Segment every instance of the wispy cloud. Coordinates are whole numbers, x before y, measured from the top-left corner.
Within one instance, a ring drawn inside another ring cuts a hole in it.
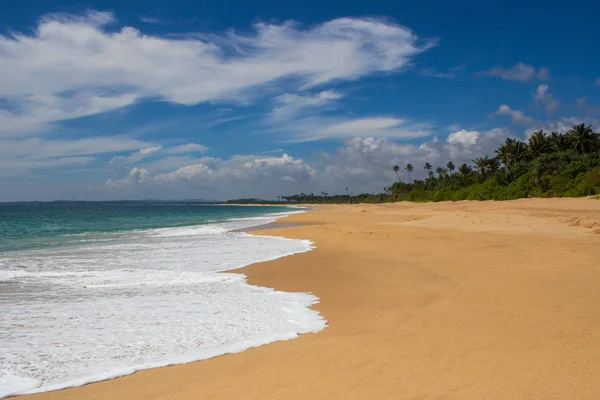
[[[286,93],[276,97],[275,102],[276,105],[269,115],[273,120],[280,120],[295,117],[304,110],[317,107],[323,107],[329,105],[337,100],[341,99],[344,96],[340,93],[332,90],[326,90],[315,94],[296,94]]]
[[[159,24],[163,23],[162,20],[156,17],[144,16],[140,16],[139,19],[141,21],[150,24]]]
[[[263,95],[263,91],[257,89],[268,84],[281,86],[279,92],[287,92],[288,88],[304,90],[335,81],[354,80],[375,73],[401,71],[407,67],[414,57],[436,44],[432,41],[421,40],[408,28],[382,20],[362,18],[339,18],[306,29],[296,22],[256,24],[252,33],[244,34],[231,31],[226,34],[197,33],[181,38],[146,35],[129,25],[114,31],[115,16],[106,12],[90,12],[83,15],[52,14],[42,18],[34,33],[13,33],[0,36],[0,64],[2,68],[3,83],[0,87],[0,97],[15,106],[1,111],[0,133],[41,129],[48,123],[100,113],[128,105],[140,99],[156,99],[186,105],[191,105],[209,101],[234,101],[240,98],[255,98]]]
[[[200,153],[206,153],[209,149],[208,147],[200,144],[192,143],[188,143],[188,144],[176,146],[168,149],[165,151],[169,154],[179,154]]]
[[[334,139],[339,140],[359,136],[370,136],[382,138],[390,138],[409,139],[429,136],[433,134],[432,129],[432,125],[428,123],[417,123],[400,118],[389,116],[372,116],[357,118],[347,118],[314,116],[296,120],[289,126],[279,127],[286,132],[287,139],[281,142],[305,142],[328,139]]]
[[[544,67],[537,68],[533,66],[522,63],[518,63],[509,68],[495,67],[488,71],[482,71],[477,73],[478,75],[487,76],[495,76],[507,80],[524,82],[534,80],[548,80],[550,77],[550,73],[548,69]]]
[[[150,143],[122,136],[115,136],[111,137],[96,137],[81,139],[49,139],[38,138],[16,139],[0,139],[0,175],[7,176],[17,176],[25,174],[34,169],[60,168],[69,166],[86,164],[94,161],[96,156],[109,153],[115,153],[152,148]]]
[[[536,106],[544,108],[547,114],[551,114],[558,108],[559,104],[549,92],[549,85],[545,84],[542,84],[537,87],[536,91],[533,96]]]

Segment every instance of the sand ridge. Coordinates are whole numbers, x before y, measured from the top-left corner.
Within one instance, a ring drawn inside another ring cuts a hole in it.
[[[582,199],[529,199],[506,202],[462,202],[452,203],[319,206],[316,210],[282,219],[281,223],[307,224],[252,233],[314,240],[316,250],[244,268],[250,283],[290,291],[312,292],[322,300],[316,307],[330,323],[322,332],[196,363],[144,371],[118,379],[67,390],[23,397],[29,399],[467,399],[599,399],[600,393],[600,200]]]

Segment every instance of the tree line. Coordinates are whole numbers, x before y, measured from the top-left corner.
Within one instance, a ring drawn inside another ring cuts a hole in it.
[[[347,193],[330,195],[324,192],[316,195],[303,193],[287,196],[280,196],[277,202],[312,203],[342,203],[410,201],[503,200],[530,197],[576,197],[600,194],[600,133],[596,133],[589,125],[579,124],[564,133],[553,132],[548,134],[541,130],[534,133],[525,141],[509,138],[495,150],[494,155],[482,155],[474,159],[471,164],[463,163],[457,166],[450,160],[434,168],[430,162],[425,162],[422,167],[427,176],[423,179],[412,180],[412,174],[416,168],[409,162],[403,168],[407,173],[409,182],[402,182],[400,175],[401,167],[397,165],[391,167],[398,180],[378,194],[367,193],[354,195]]]

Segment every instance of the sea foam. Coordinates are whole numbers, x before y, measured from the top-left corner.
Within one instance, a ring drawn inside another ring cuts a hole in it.
[[[251,264],[309,251],[313,248],[311,241],[249,235],[237,230],[270,222],[286,213],[191,227],[169,228],[84,236],[79,245],[33,251],[9,253],[0,258],[0,358],[0,398],[12,395],[54,390],[127,375],[139,370],[205,359],[277,341],[295,338],[300,334],[322,330],[327,322],[311,307],[319,299],[308,293],[288,293],[247,284],[245,275],[221,272]]]

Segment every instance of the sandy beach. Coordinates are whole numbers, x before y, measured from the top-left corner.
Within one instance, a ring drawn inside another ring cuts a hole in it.
[[[504,202],[411,203],[325,206],[280,220],[282,227],[252,233],[314,240],[316,250],[243,268],[252,284],[290,291],[314,293],[321,301],[315,308],[328,320],[329,326],[321,332],[195,363],[141,371],[125,377],[61,391],[18,397],[24,400],[255,399],[600,399],[600,201],[587,198],[575,199],[528,199]]]

